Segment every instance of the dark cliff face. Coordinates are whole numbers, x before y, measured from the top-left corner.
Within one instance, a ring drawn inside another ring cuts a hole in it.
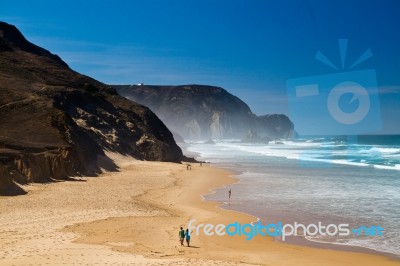
[[[57,56],[39,47],[28,42],[14,26],[0,22],[0,193],[8,193],[14,182],[44,182],[54,179],[65,179],[70,176],[84,174],[95,174],[99,172],[99,167],[95,162],[99,154],[104,156],[104,150],[112,151],[132,156],[138,159],[179,162],[183,157],[181,150],[176,144],[171,133],[150,109],[118,95],[114,89],[93,79],[73,71]]]
[[[290,138],[294,137],[295,132],[294,131],[294,126],[290,119],[286,116],[281,114],[271,114],[269,115],[265,115],[256,117],[256,126],[255,128],[256,132],[262,132],[264,136],[268,136],[272,139],[281,138]]]
[[[253,131],[257,132],[259,136],[267,137],[272,139],[290,137],[293,131],[293,125],[289,119],[283,115],[269,115],[257,117],[244,102],[237,97],[218,87],[199,85],[172,86],[128,85],[114,85],[120,95],[124,96],[131,100],[147,106],[157,114],[160,118],[172,131],[177,133],[185,139],[204,139],[243,138],[249,131]]]
[[[60,59],[57,55],[52,54],[48,51],[38,46],[27,41],[20,31],[14,26],[0,21],[0,51],[14,51],[18,50],[27,52],[35,55],[48,57],[55,61],[61,65],[67,67],[67,64]]]

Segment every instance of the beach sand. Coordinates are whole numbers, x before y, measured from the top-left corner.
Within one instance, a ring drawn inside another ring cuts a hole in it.
[[[208,164],[192,164],[192,170],[188,171],[184,164],[139,161],[119,155],[109,154],[119,167],[119,172],[107,172],[97,177],[78,178],[74,181],[60,182],[53,184],[33,184],[22,187],[30,193],[26,195],[13,197],[0,197],[0,265],[172,265],[244,265],[248,264],[265,265],[400,265],[400,261],[377,255],[299,246],[278,242],[269,237],[258,236],[249,242],[242,237],[192,235],[191,247],[181,247],[178,238],[179,226],[186,228],[189,220],[196,219],[196,223],[227,224],[237,221],[242,224],[255,221],[255,217],[218,208],[218,203],[204,201],[201,195],[209,193],[212,189],[237,182],[227,171],[213,167]]]

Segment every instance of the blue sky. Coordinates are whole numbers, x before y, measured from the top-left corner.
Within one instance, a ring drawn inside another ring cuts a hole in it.
[[[16,25],[29,40],[59,55],[74,69],[108,84],[133,84],[141,82],[148,84],[209,84],[223,87],[247,102],[256,114],[283,113],[290,115],[286,92],[286,80],[294,78],[333,74],[347,69],[366,49],[370,48],[374,56],[359,65],[354,70],[375,69],[380,93],[381,110],[385,133],[400,133],[400,124],[394,122],[400,115],[400,37],[398,33],[400,26],[400,2],[388,0],[372,1],[323,1],[319,0],[247,1],[230,0],[222,1],[209,0],[195,1],[175,0],[125,1],[121,0],[107,1],[36,1],[0,0],[0,20]],[[319,49],[337,66],[341,64],[337,39],[348,39],[347,54],[344,69],[335,70],[314,59]]]

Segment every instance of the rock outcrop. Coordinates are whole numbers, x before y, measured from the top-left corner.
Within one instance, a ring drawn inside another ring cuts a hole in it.
[[[272,139],[284,139],[291,138],[295,136],[294,125],[287,116],[280,114],[272,114],[270,115],[257,116],[255,120],[256,120],[255,127],[254,126],[255,132],[261,132],[261,137],[268,137]]]
[[[172,134],[158,117],[148,108],[119,96],[114,88],[71,70],[58,56],[27,41],[15,27],[0,21],[0,193],[8,194],[15,188],[15,183],[46,182],[57,179],[67,179],[71,176],[87,174],[96,175],[101,170],[97,162],[98,156],[104,156],[105,150],[132,156],[142,160],[149,160],[179,162],[184,158],[181,150],[176,144]]]
[[[200,139],[204,140],[211,139],[237,138],[242,139],[250,130],[257,133],[259,137],[272,139],[281,138],[288,138],[292,136],[294,132],[294,126],[287,116],[278,114],[261,116],[257,116],[253,114],[248,105],[237,97],[218,87],[199,85],[167,86],[137,85],[114,85],[119,94],[131,100],[147,106],[157,114],[160,118],[172,131],[176,132],[185,139]]]
[[[9,174],[9,172],[6,166],[1,164],[0,165],[0,177],[1,175],[0,182],[0,195],[1,195],[9,191],[13,184],[12,180]]]

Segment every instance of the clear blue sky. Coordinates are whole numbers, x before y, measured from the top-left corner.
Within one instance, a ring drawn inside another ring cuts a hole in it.
[[[195,1],[179,0],[163,1],[159,0],[133,1],[124,0],[104,1],[34,1],[0,0],[0,20],[16,25],[29,40],[59,55],[74,69],[108,84],[133,84],[141,82],[148,84],[207,84],[221,86],[244,100],[256,114],[277,113],[289,114],[285,83],[287,79],[335,73],[339,72],[313,59],[319,49],[336,65],[341,66],[337,40],[343,38],[348,39],[346,66],[350,65],[369,47],[374,56],[357,66],[356,70],[375,68],[380,89],[381,104],[385,133],[400,133],[400,123],[396,122],[400,116],[400,2],[392,0],[366,1],[341,1],[305,0],[267,1],[207,0]]]

